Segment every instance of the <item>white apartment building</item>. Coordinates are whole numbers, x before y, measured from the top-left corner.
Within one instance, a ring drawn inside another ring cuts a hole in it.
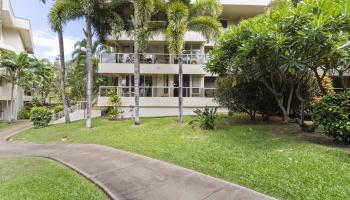
[[[174,116],[178,114],[178,95],[179,91],[178,76],[178,65],[176,60],[169,53],[166,40],[164,35],[158,35],[151,38],[146,53],[141,54],[141,61],[140,70],[141,74],[140,81],[140,115],[144,117],[159,116]],[[214,107],[220,106],[214,100],[213,95],[215,90],[214,83],[217,75],[209,74],[204,70],[204,66],[208,60],[208,53],[214,46],[213,42],[208,43],[204,37],[200,34],[195,32],[187,32],[185,39],[185,48],[183,58],[184,63],[183,68],[183,88],[184,114],[189,115],[193,114],[193,110],[207,106]],[[97,103],[100,108],[105,108],[109,106],[106,94],[111,89],[116,91],[121,99],[123,112],[122,117],[132,117],[134,104],[134,88],[133,39],[125,34],[117,39],[111,35],[107,40],[113,52],[102,54],[98,69],[100,74],[114,78],[114,83],[110,85],[101,86]],[[237,23],[241,20],[247,18],[263,13],[270,4],[271,0],[221,0],[223,7],[223,12],[221,17],[221,21],[224,28]]]
[[[33,53],[33,45],[31,33],[30,22],[29,20],[16,17],[14,14],[9,0],[2,0],[3,5],[2,12],[2,33],[0,33],[0,49],[5,49],[14,51],[18,53],[25,51],[29,53]],[[11,84],[5,80],[0,80],[0,120],[8,120],[10,116],[11,94]],[[26,96],[23,89],[16,86],[15,90],[14,99],[14,114],[16,117],[22,106],[23,106],[24,102],[33,100],[31,96]],[[7,73],[3,68],[0,73]]]

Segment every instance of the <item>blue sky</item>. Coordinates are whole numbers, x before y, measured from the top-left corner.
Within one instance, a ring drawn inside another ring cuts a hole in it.
[[[43,4],[38,0],[10,0],[14,12],[17,17],[25,18],[31,20],[32,34],[34,45],[35,56],[39,58],[47,58],[53,61],[58,54],[58,47],[57,34],[51,31],[48,21],[47,17],[50,9],[52,5],[53,0],[49,1],[47,4]],[[82,30],[84,26],[84,20],[80,20],[68,23],[64,30],[65,52],[67,59],[71,58],[71,54],[75,42],[81,40],[84,36]]]

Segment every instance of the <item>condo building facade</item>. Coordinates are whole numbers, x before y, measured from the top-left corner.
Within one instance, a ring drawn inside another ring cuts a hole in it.
[[[178,114],[179,77],[178,76],[179,69],[176,58],[169,54],[166,38],[164,34],[159,34],[150,38],[148,48],[140,57],[140,116],[146,117],[159,116],[174,116]],[[212,107],[220,107],[214,100],[215,82],[217,76],[206,72],[204,68],[206,62],[210,59],[208,54],[215,44],[213,41],[208,42],[200,33],[188,31],[185,37],[185,46],[183,54],[183,97],[184,115],[193,115],[193,110],[207,106]],[[123,112],[121,117],[133,117],[134,111],[134,75],[133,38],[125,34],[123,34],[117,38],[110,35],[107,39],[108,43],[113,53],[105,53],[101,55],[98,71],[99,74],[113,78],[113,84],[100,86],[97,104],[102,109],[109,107],[107,93],[110,90],[115,90],[121,99],[122,104],[121,108]],[[270,5],[271,1],[267,0],[221,0],[223,7],[223,12],[220,20],[224,29],[231,25],[237,24],[240,20],[252,17],[265,12],[266,8]]]
[[[0,34],[0,50],[10,50],[19,53],[25,51],[31,54],[33,53],[33,44],[31,32],[30,21],[26,19],[19,18],[15,16],[9,0],[2,0],[3,5],[2,12],[2,30]],[[0,120],[8,120],[11,115],[11,83],[4,79],[0,79]],[[14,90],[14,117],[17,118],[17,116],[24,103],[32,100],[32,95],[27,93],[20,87],[16,86]],[[2,67],[0,71],[1,74],[5,74],[6,70]]]

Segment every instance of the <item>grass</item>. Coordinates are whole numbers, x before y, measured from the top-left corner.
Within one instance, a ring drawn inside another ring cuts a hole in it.
[[[6,122],[0,122],[0,129],[2,129],[6,128],[10,126],[10,124]]]
[[[77,200],[90,199],[108,199],[106,195],[101,191],[92,183],[87,180],[68,168],[54,161],[46,159],[34,157],[8,157],[4,158],[0,158],[0,199],[6,200],[52,199],[69,200],[73,199]]]
[[[266,194],[282,199],[350,199],[350,153],[346,150],[319,145],[291,136],[286,136],[283,131],[287,126],[280,124],[268,124],[262,123],[252,124],[226,119],[220,119],[220,128],[215,131],[205,131],[191,128],[188,124],[178,125],[175,118],[154,118],[142,119],[142,126],[136,127],[129,121],[110,121],[100,118],[93,121],[94,128],[88,131],[84,127],[84,121],[75,122],[68,125],[57,125],[42,129],[31,129],[17,135],[12,138],[18,142],[51,143],[93,143],[105,145],[144,155],[169,162],[245,186]],[[271,132],[275,129],[280,130],[278,135]]]

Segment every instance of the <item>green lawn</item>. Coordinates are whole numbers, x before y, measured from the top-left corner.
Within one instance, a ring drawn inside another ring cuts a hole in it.
[[[0,129],[2,129],[6,128],[10,126],[10,124],[6,122],[0,122]]]
[[[42,129],[31,129],[17,135],[13,138],[19,142],[50,143],[95,143],[109,146],[163,160],[233,182],[281,199],[350,199],[350,154],[348,150],[328,147],[314,144],[292,136],[285,136],[283,131],[291,127],[280,124],[269,124],[259,123],[255,124],[239,121],[233,121],[225,118],[220,121],[220,128],[215,131],[194,130],[188,125],[178,125],[175,118],[153,118],[143,119],[140,127],[133,126],[131,121],[110,121],[100,118],[93,121],[94,128],[90,130],[84,129],[84,121],[75,122],[68,125],[57,125]],[[271,129],[278,130],[278,134],[272,134]]]
[[[34,157],[8,157],[4,158],[0,158],[0,200],[33,200],[40,199],[44,200],[51,199],[69,200],[102,199],[108,199],[107,196],[92,183],[87,180],[70,169],[54,161],[46,159]]]

